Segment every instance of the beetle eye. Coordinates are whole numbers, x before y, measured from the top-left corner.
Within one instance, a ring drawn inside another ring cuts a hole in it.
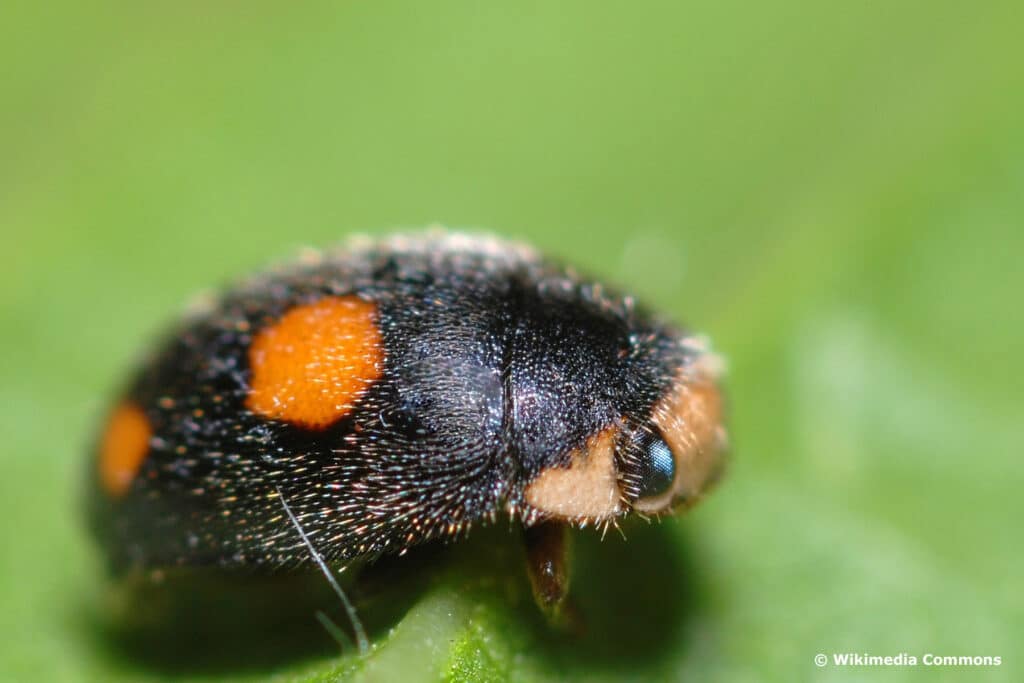
[[[639,447],[640,462],[638,502],[642,503],[647,499],[656,498],[666,493],[672,487],[675,477],[675,458],[668,444],[656,434],[648,433],[640,440]]]

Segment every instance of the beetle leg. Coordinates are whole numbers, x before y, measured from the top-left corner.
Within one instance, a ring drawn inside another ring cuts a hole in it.
[[[561,522],[546,521],[523,529],[526,548],[527,568],[535,599],[539,607],[555,621],[559,621],[569,588],[569,557],[570,545],[567,525]]]

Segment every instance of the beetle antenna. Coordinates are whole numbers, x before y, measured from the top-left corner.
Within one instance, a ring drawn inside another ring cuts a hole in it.
[[[312,543],[284,498],[279,486],[275,486],[280,501],[289,519],[298,532],[303,542],[308,549],[312,557],[341,601],[355,633],[358,650],[361,656],[367,654],[369,647],[368,640],[362,624],[357,615],[353,605],[338,583],[334,575]]]

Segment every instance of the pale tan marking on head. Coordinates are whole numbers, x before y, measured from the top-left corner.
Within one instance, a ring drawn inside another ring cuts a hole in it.
[[[620,494],[614,461],[615,444],[618,428],[612,427],[592,436],[583,447],[574,451],[571,455],[569,467],[563,468],[552,467],[541,472],[525,489],[525,501],[535,509],[552,517],[569,520],[594,522],[610,518],[621,512]]]
[[[638,510],[655,512],[667,509],[674,499],[694,500],[715,480],[723,464],[723,456],[727,446],[727,437],[723,422],[723,403],[721,393],[715,381],[717,374],[704,363],[699,361],[680,373],[671,392],[653,408],[652,420],[673,452],[676,469],[676,478],[672,489],[659,498],[634,505]]]

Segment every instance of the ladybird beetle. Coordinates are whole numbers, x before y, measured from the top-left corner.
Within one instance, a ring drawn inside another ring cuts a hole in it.
[[[506,516],[523,527],[529,574],[539,605],[554,612],[567,592],[566,526],[606,527],[626,515],[655,516],[694,503],[721,471],[726,437],[716,358],[702,341],[654,317],[630,298],[537,255],[531,248],[490,238],[447,233],[430,233],[354,243],[251,278],[188,314],[145,362],[110,410],[94,450],[89,502],[91,525],[114,572],[207,566],[275,570],[328,563],[339,565],[405,552],[421,542],[462,538],[472,526]]]

